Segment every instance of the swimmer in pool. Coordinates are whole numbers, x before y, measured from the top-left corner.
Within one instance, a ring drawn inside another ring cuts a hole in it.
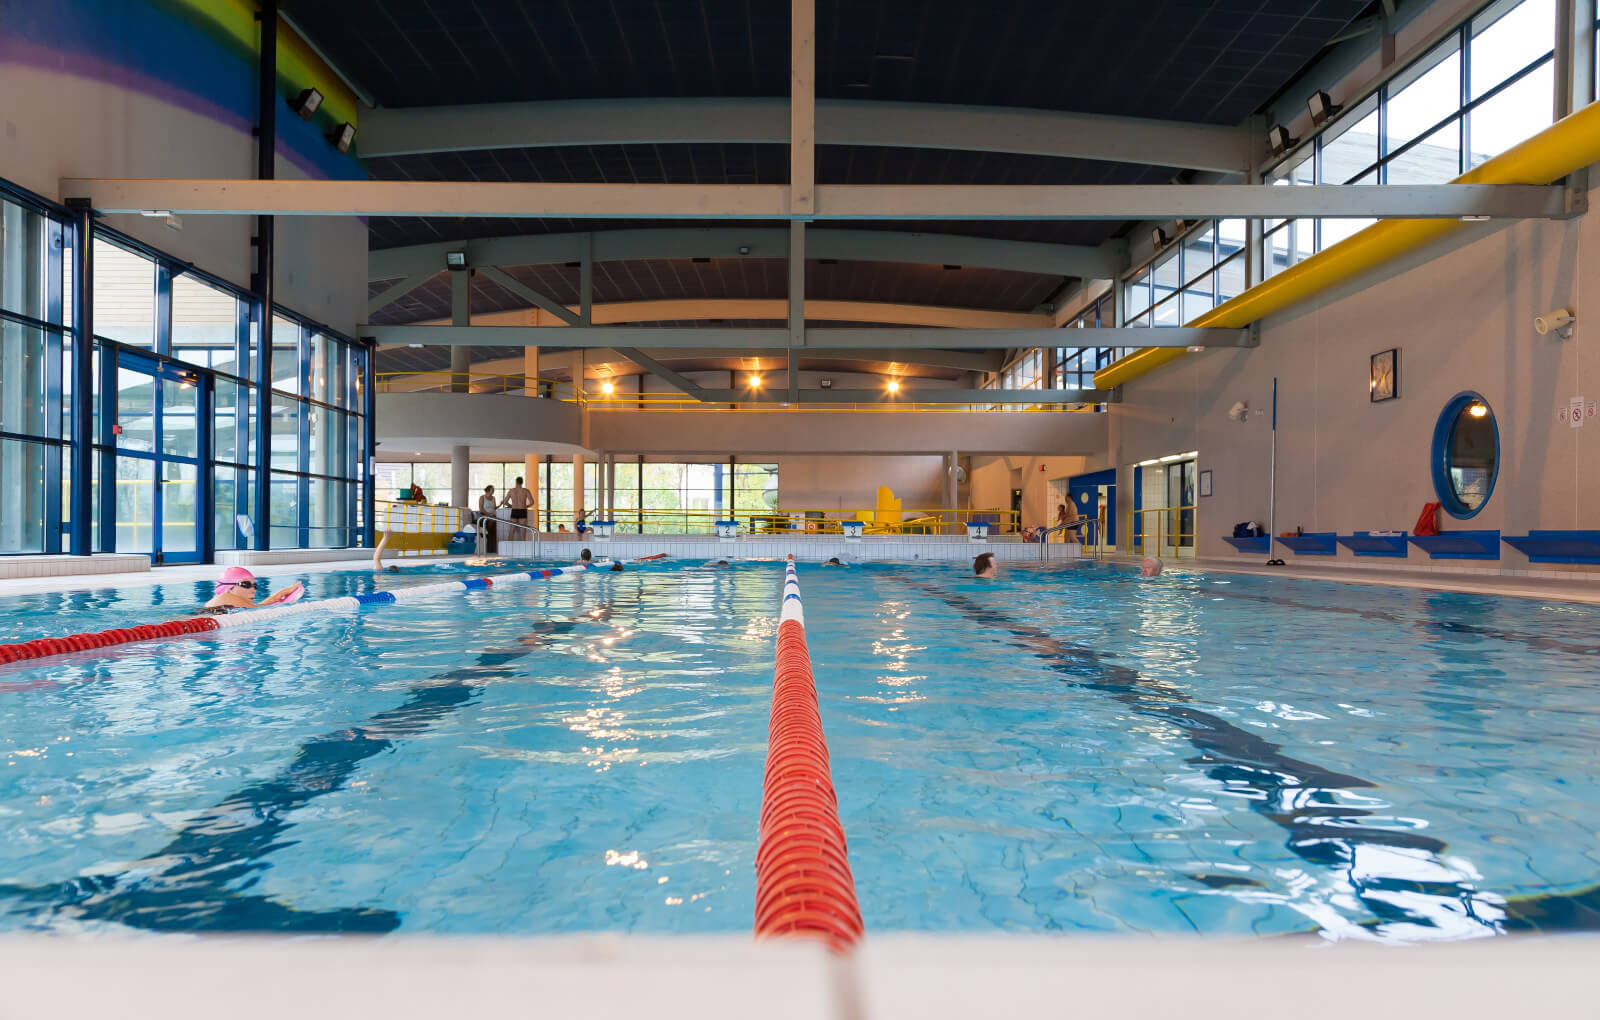
[[[731,566],[730,562],[724,559],[713,561],[709,561],[702,566],[707,568],[721,568]]]
[[[609,572],[622,572],[626,568],[619,562],[613,562],[609,568]]]
[[[593,562],[591,550],[586,547],[581,550],[579,557],[575,562],[577,565],[592,566]]]
[[[997,568],[993,553],[985,552],[974,558],[973,565],[974,576],[979,578],[990,579],[997,577]]]
[[[820,564],[824,567],[847,567],[850,565],[842,561],[837,557],[832,557]]]
[[[303,592],[303,586],[298,582],[273,594],[260,603],[255,602],[257,583],[251,572],[241,567],[228,567],[217,581],[216,593],[200,612],[208,614],[222,613],[237,609],[249,609],[287,603],[298,597],[297,592]]]
[[[1141,568],[1141,576],[1146,578],[1159,576],[1163,572],[1164,566],[1162,560],[1154,556],[1148,556],[1142,561]]]

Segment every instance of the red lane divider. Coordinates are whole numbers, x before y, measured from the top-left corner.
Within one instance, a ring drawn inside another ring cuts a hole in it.
[[[833,784],[792,562],[788,566],[777,641],[776,665],[756,864],[755,934],[759,937],[792,936],[821,938],[836,952],[845,952],[863,936],[863,926]]]
[[[0,663],[8,663],[106,647],[140,641],[194,634],[218,629],[218,622],[213,617],[198,617],[151,625],[89,633],[75,634],[60,638],[43,638],[16,644],[0,645]]]

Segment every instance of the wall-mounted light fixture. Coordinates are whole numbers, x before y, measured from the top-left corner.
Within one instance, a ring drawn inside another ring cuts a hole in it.
[[[1338,113],[1343,108],[1332,101],[1330,96],[1324,91],[1318,90],[1307,99],[1307,105],[1313,124],[1319,126],[1325,123]]]
[[[340,153],[349,153],[356,135],[356,129],[353,124],[345,122],[328,134],[328,140]]]
[[[1288,130],[1280,124],[1272,127],[1268,133],[1269,146],[1274,154],[1283,154],[1296,145],[1298,140],[1289,134]]]
[[[303,89],[294,99],[289,100],[289,105],[303,120],[311,120],[324,101],[323,93],[314,88]]]
[[[445,260],[446,268],[450,270],[460,270],[468,268],[468,264],[467,253],[463,250],[447,251],[445,254]]]

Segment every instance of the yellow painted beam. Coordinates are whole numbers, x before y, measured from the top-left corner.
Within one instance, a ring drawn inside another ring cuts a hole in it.
[[[1273,314],[1279,313],[1348,280],[1462,228],[1458,220],[1383,220],[1267,279],[1184,325],[1242,328]],[[1535,136],[1456,179],[1451,183],[1547,185],[1573,172],[1600,161],[1600,103],[1592,103]],[[1143,348],[1095,373],[1095,388],[1112,389],[1187,354],[1182,348]]]
[[[806,300],[806,318],[817,320],[950,328],[1052,328],[1055,324],[1052,315],[1020,312],[878,302]],[[787,299],[666,299],[662,300],[594,304],[592,320],[595,326],[678,320],[693,321],[716,319],[786,320],[788,314]],[[566,322],[542,309],[528,308],[476,314],[471,318],[474,325],[515,326],[567,326]],[[447,318],[418,323],[422,325],[450,324]]]

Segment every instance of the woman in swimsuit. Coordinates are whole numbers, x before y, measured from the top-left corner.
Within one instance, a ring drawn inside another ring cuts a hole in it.
[[[257,583],[252,573],[241,567],[228,567],[217,581],[216,594],[202,607],[201,614],[218,615],[238,609],[248,609],[288,603],[295,600],[304,589],[302,585],[298,582],[273,594],[260,603],[255,602]]]

